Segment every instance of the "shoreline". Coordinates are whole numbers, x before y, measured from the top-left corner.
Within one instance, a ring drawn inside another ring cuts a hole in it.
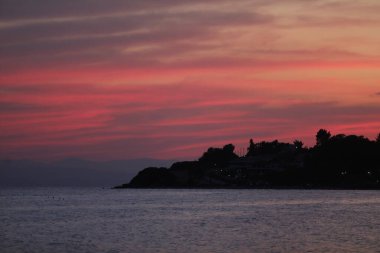
[[[366,191],[371,190],[377,191],[375,190],[380,190],[380,188],[373,188],[357,187],[359,188],[351,187],[128,187],[116,186],[109,189],[119,190],[130,189],[147,189],[152,190],[156,189],[163,190],[161,189],[176,190],[208,190],[212,189],[227,190],[330,190],[328,191],[337,190],[368,190]]]

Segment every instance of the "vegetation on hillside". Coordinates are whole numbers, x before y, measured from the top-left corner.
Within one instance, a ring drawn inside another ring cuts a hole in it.
[[[234,153],[234,145],[228,144],[221,148],[210,148],[196,161],[175,162],[170,168],[158,168],[152,167],[144,169],[128,183],[115,188],[257,188],[338,188],[361,189],[380,189],[380,133],[376,140],[370,140],[362,136],[338,134],[333,136],[326,129],[320,129],[316,135],[316,145],[310,148],[304,147],[302,140],[296,140],[292,143],[283,143],[276,140],[270,142],[264,141],[256,143],[251,139],[245,155],[240,157]]]

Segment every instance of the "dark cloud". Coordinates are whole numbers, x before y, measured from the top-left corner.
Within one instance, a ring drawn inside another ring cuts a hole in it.
[[[33,112],[39,112],[43,110],[46,110],[46,106],[42,106],[33,104],[29,104],[13,102],[1,102],[0,100],[0,113],[15,113],[20,112],[24,113]]]
[[[108,16],[92,17],[85,17],[54,21],[49,20],[38,22],[21,23],[15,26],[3,27],[0,31],[0,44],[1,64],[7,69],[26,67],[31,65],[39,66],[70,63],[75,64],[81,64],[112,61],[117,64],[124,60],[132,64],[136,62],[137,66],[142,62],[142,58],[149,59],[148,63],[160,59],[162,54],[173,49],[185,53],[190,50],[208,50],[208,44],[202,45],[200,42],[209,40],[217,36],[220,28],[238,25],[244,25],[261,24],[271,22],[273,18],[250,12],[227,12],[211,10],[197,11],[183,10],[174,12],[161,11],[153,12],[117,14]],[[135,46],[153,46],[157,48],[162,48],[163,52],[144,50],[143,55],[140,53],[135,59],[123,51]],[[71,60],[75,56],[75,63]]]
[[[154,0],[142,0],[138,1],[126,0],[80,0],[82,1],[70,0],[63,1],[57,0],[2,0],[0,3],[0,16],[2,20],[33,19],[49,18],[52,17],[57,18],[62,17],[85,16],[93,16],[125,11],[130,12],[141,10],[156,10],[162,8],[174,7],[179,5],[183,5],[183,1],[173,0],[162,0],[158,1]],[[201,2],[216,2],[212,0]]]
[[[91,65],[139,67],[148,66],[163,66],[169,63],[163,61],[168,56],[174,55],[181,56],[170,67],[182,65],[189,66],[223,65],[227,62],[253,65],[259,59],[274,59],[280,56],[294,59],[299,58],[313,59],[318,58],[327,59],[331,57],[342,59],[355,58],[360,56],[352,52],[324,48],[307,50],[290,50],[272,49],[266,46],[271,40],[263,41],[257,48],[244,46],[236,50],[247,57],[237,57],[231,53],[223,58],[208,55],[208,57],[188,59],[188,55],[200,55],[213,50],[222,51],[226,46],[226,39],[215,42],[227,28],[261,25],[265,27],[267,25],[280,26],[276,16],[270,16],[257,7],[275,4],[279,1],[269,1],[255,0],[237,2],[231,8],[231,1],[214,1],[216,0],[186,2],[174,0],[157,1],[153,0],[130,1],[114,0],[109,1],[103,0],[66,1],[50,0],[2,0],[0,10],[0,67],[3,72],[19,69],[67,66],[78,67]],[[305,26],[362,25],[375,22],[370,18],[336,16],[320,17],[298,14],[287,25]],[[306,4],[298,0],[281,1],[281,4],[296,4],[305,9],[308,5],[324,7],[318,0]],[[244,36],[243,32],[227,39],[232,41]],[[133,47],[142,47],[142,49],[133,51]],[[258,39],[262,38],[264,34],[258,33]],[[349,5],[355,5],[354,1]]]
[[[108,15],[116,13],[123,13],[148,12],[153,13],[158,11],[175,10],[192,7],[199,5],[199,9],[204,9],[202,5],[206,4],[220,8],[224,3],[236,6],[245,6],[251,8],[275,3],[279,0],[262,0],[240,1],[239,2],[228,0],[195,0],[191,1],[169,0],[141,0],[137,1],[133,0],[83,0],[79,1],[75,0],[67,0],[63,1],[59,0],[2,0],[0,3],[0,20],[7,21],[12,21],[38,19],[40,20],[48,18],[65,18]]]

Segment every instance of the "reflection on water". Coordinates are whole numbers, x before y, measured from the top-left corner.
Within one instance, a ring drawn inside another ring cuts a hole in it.
[[[30,188],[14,189],[0,189],[0,252],[109,252],[248,252],[380,252],[380,193],[376,191],[317,191],[295,190],[117,190],[70,188]]]

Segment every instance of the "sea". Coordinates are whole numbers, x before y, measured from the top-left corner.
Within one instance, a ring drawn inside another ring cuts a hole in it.
[[[380,191],[330,190],[277,190],[165,189],[139,189],[65,188],[0,188],[0,253],[15,253],[19,252],[36,253],[76,253],[89,252],[120,253],[125,252],[138,253],[169,252],[184,253],[209,253],[300,252],[380,252]]]

